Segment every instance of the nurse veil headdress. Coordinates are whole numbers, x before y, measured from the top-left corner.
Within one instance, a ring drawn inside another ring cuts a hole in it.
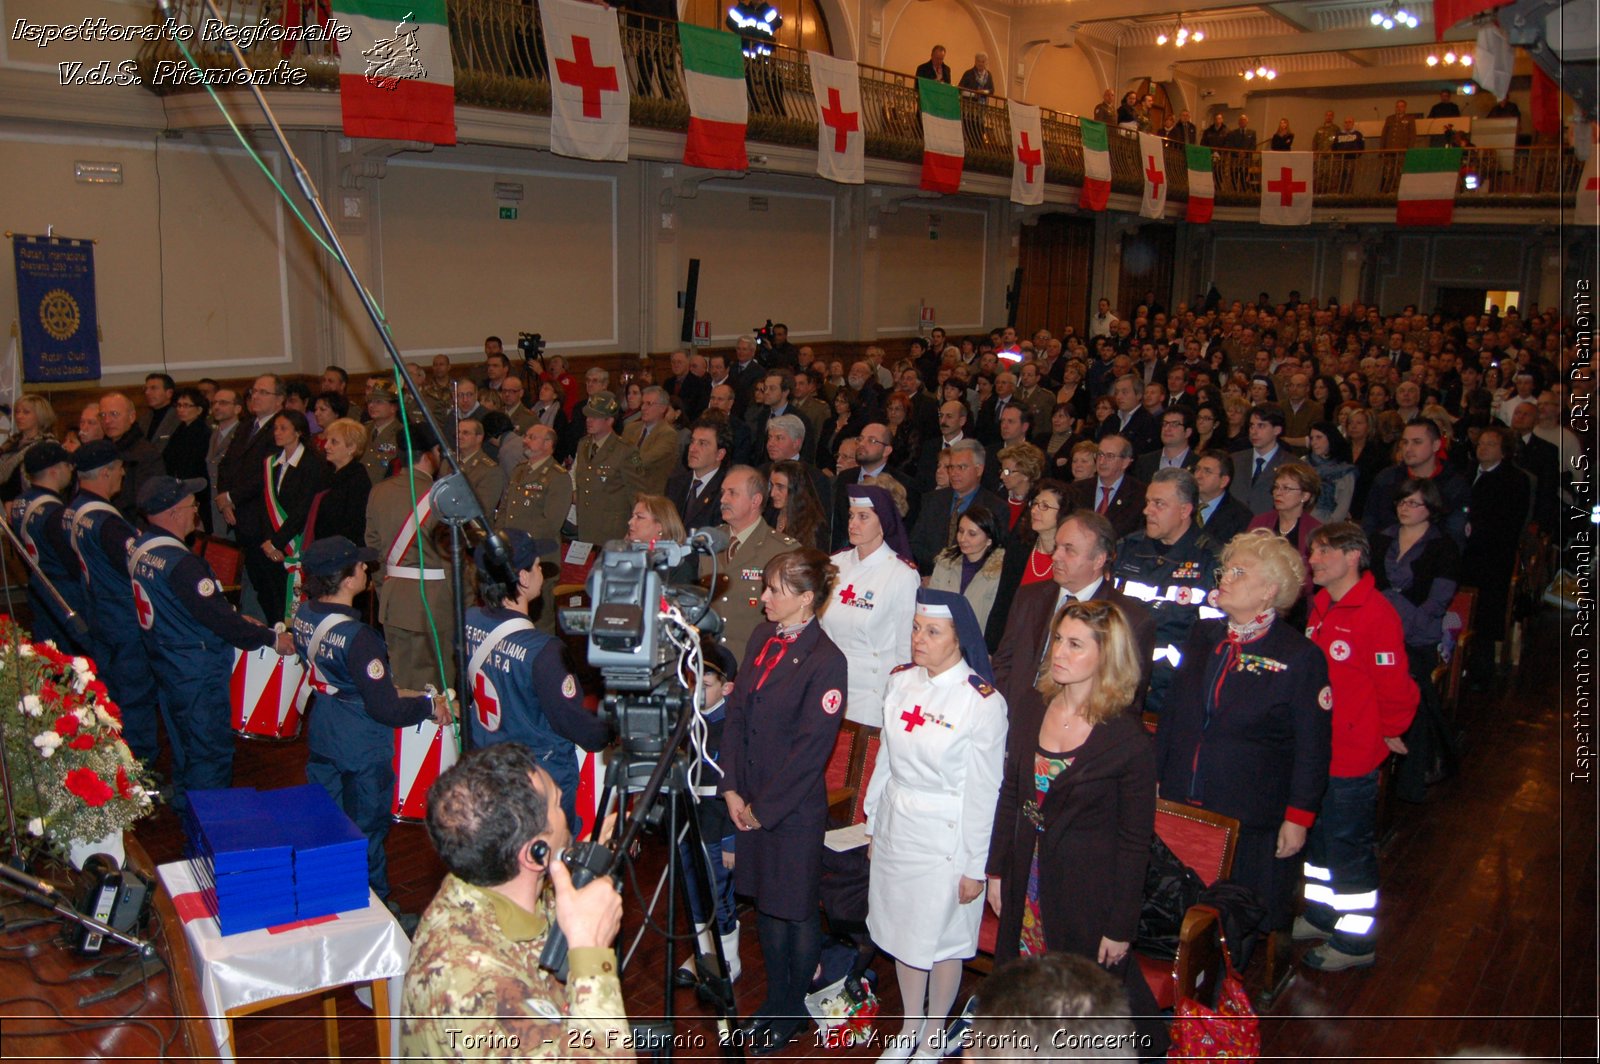
[[[908,562],[914,562],[906,530],[890,493],[882,487],[856,484],[847,487],[849,506],[870,507],[877,517],[882,529],[885,542],[896,555]]]
[[[988,684],[994,684],[994,676],[982,629],[968,600],[957,592],[928,588],[919,588],[916,600],[916,613],[922,616],[953,619],[961,651],[969,669]]]

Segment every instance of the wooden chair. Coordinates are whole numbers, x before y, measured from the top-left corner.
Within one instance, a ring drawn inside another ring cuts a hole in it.
[[[850,815],[858,790],[863,792],[862,775],[865,746],[863,736],[868,733],[876,734],[877,730],[852,721],[846,721],[842,724],[825,772],[825,781],[830,819],[842,820]]]
[[[864,805],[868,787],[882,744],[880,728],[864,727],[861,730],[863,740],[860,744],[860,752],[855,775],[855,783],[856,791],[851,802],[849,824],[863,823],[866,819]]]
[[[1476,612],[1477,589],[1462,588],[1457,590],[1446,613],[1456,615],[1461,623],[1459,635],[1449,661],[1443,663],[1436,669],[1433,677],[1440,693],[1441,712],[1446,719],[1453,722],[1457,715],[1463,671],[1474,637],[1474,623]]]
[[[242,566],[242,551],[236,544],[208,535],[201,535],[195,540],[193,552],[204,558],[216,574],[224,594],[234,594],[240,591],[240,573]]]
[[[126,866],[149,879],[152,884],[152,903],[160,928],[158,951],[172,974],[171,985],[173,997],[171,1008],[178,1021],[179,1031],[188,1055],[199,1059],[219,1059],[219,1051],[211,1026],[207,1019],[208,1009],[201,995],[196,965],[171,897],[157,879],[154,862],[130,830],[125,834]]]
[[[1158,1004],[1164,1009],[1173,1007],[1181,996],[1213,1003],[1223,975],[1220,922],[1215,910],[1205,906],[1192,906],[1186,914],[1180,928],[1177,955],[1172,961],[1135,952],[1135,959]],[[1237,820],[1214,812],[1163,799],[1158,801],[1155,830],[1167,847],[1208,886],[1231,875],[1240,828]]]

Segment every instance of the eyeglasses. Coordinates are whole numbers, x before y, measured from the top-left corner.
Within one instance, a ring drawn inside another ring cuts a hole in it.
[[[1131,457],[1120,453],[1104,452],[1103,451],[1096,454],[1096,458],[1110,461],[1117,460],[1122,460]]]
[[[1060,510],[1060,504],[1047,498],[1037,498],[1031,504],[1031,508],[1039,510]]]
[[[1399,501],[1395,504],[1397,509],[1404,508],[1409,509],[1422,508],[1426,508],[1426,503],[1419,499],[1407,498]]]
[[[1215,582],[1219,585],[1234,580],[1241,579],[1249,575],[1248,571],[1238,566],[1224,567],[1218,567],[1212,571]]]

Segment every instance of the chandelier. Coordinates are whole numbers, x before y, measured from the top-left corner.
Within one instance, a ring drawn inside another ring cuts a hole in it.
[[[1387,5],[1373,9],[1370,18],[1370,24],[1388,31],[1397,27],[1416,29],[1420,24],[1420,19],[1398,2],[1393,2]]]
[[[1240,72],[1240,76],[1247,81],[1252,81],[1257,79],[1272,80],[1278,76],[1277,70],[1259,59],[1254,66],[1248,66]]]
[[[1459,64],[1464,67],[1470,67],[1474,61],[1472,55],[1468,54],[1457,55],[1453,50],[1447,50],[1441,55],[1430,53],[1425,60],[1427,66],[1434,67],[1442,64],[1447,66]]]
[[[1180,12],[1178,25],[1172,33],[1165,31],[1160,32],[1156,38],[1156,45],[1163,46],[1170,42],[1179,48],[1190,42],[1199,43],[1205,39],[1204,31],[1198,28],[1190,30],[1183,21],[1184,17]]]

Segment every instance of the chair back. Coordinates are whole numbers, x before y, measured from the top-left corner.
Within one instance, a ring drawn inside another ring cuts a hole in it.
[[[851,824],[860,823],[865,821],[864,804],[870,781],[881,746],[881,735],[874,729],[867,734],[864,746],[864,753],[857,785],[857,791],[852,807]]]
[[[1169,849],[1208,886],[1230,875],[1240,828],[1238,820],[1210,811],[1161,798],[1158,802],[1155,825],[1156,832]]]
[[[242,553],[239,546],[212,536],[202,536],[197,538],[194,547],[195,552],[204,558],[211,567],[224,591],[236,590],[240,584],[239,574],[242,562]]]
[[[860,733],[860,726],[852,721],[846,721],[841,725],[836,741],[825,770],[825,786],[830,793],[850,785],[850,775],[851,765]]]

